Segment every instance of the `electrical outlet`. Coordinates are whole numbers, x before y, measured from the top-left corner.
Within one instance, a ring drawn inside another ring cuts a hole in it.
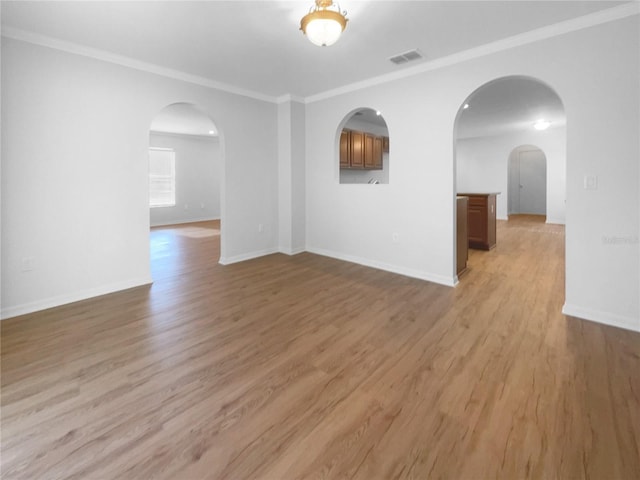
[[[33,271],[34,269],[35,258],[31,256],[27,257],[23,257],[21,261],[21,270],[22,272],[26,272]]]
[[[392,242],[395,243],[399,243],[400,241],[400,237],[399,233],[392,233]]]
[[[262,224],[258,224],[258,232],[260,233],[264,232],[264,225]]]
[[[584,189],[589,190],[596,190],[598,187],[597,176],[593,175],[584,175]]]

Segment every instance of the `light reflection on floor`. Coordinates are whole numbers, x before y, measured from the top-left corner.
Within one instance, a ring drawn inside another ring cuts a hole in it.
[[[175,230],[175,235],[185,236],[191,238],[203,238],[215,236],[221,234],[219,229],[196,227],[187,227],[185,228],[180,228]]]
[[[194,247],[193,242],[200,242],[211,243],[212,262],[216,263],[219,253],[220,225],[219,221],[208,221],[195,224],[172,225],[152,227],[150,233],[150,257],[152,278],[157,289],[160,282],[172,276],[179,275],[194,267],[189,260]],[[201,267],[203,263],[199,259],[196,263],[196,267]]]
[[[195,224],[172,225],[152,227],[150,231],[150,264],[153,283],[150,289],[151,306],[153,323],[152,328],[165,328],[167,324],[171,324],[179,318],[166,317],[163,312],[171,308],[172,302],[180,301],[179,297],[168,294],[175,288],[176,282],[187,283],[191,281],[199,282],[198,271],[214,268],[218,265],[220,242],[220,225],[219,221],[199,222]],[[161,346],[154,344],[154,348]]]

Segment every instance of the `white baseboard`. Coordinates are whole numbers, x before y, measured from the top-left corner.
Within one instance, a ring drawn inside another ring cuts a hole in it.
[[[152,284],[151,276],[142,278],[134,279],[85,290],[66,295],[62,295],[20,305],[3,308],[0,314],[0,320],[6,319],[47,309],[99,296],[127,289]]]
[[[312,247],[306,247],[308,252],[336,259],[398,274],[409,277],[414,278],[452,287],[456,285],[456,278],[437,275],[422,271],[411,269],[364,258]]]
[[[616,314],[588,309],[565,303],[562,309],[562,314],[569,316],[576,317],[580,319],[591,321],[607,325],[625,329],[633,331],[640,332],[640,319],[636,318],[623,316]]]
[[[563,219],[556,219],[551,217],[547,217],[546,222],[548,224],[554,224],[565,225],[565,220]]]
[[[281,253],[292,256],[295,255],[302,253],[306,251],[304,247],[300,247],[292,249],[289,249],[280,247],[278,250],[279,253]]]
[[[271,248],[233,256],[229,257],[221,257],[219,260],[219,264],[224,265],[228,265],[268,255],[275,253],[279,253],[279,250],[276,248]]]

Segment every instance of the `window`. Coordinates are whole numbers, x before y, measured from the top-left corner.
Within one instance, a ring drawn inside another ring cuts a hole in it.
[[[155,148],[149,148],[149,175],[150,207],[160,207],[175,206],[175,153],[173,149]]]

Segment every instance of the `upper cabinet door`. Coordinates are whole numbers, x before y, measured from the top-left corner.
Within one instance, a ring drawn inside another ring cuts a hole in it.
[[[364,136],[364,167],[369,169],[374,168],[375,164],[374,159],[374,144],[375,136],[371,134],[365,133]]]
[[[350,131],[351,141],[351,159],[350,166],[353,168],[364,168],[364,152],[365,148],[364,144],[364,140],[365,133],[356,131]]]
[[[350,134],[351,132],[347,130],[342,130],[340,138],[340,168],[350,168]]]
[[[383,169],[383,137],[375,137],[373,144],[373,169]]]

